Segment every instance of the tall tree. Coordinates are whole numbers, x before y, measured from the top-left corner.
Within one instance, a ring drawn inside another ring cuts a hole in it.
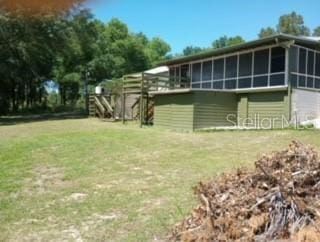
[[[320,26],[318,26],[318,27],[314,29],[313,36],[315,36],[320,37]]]
[[[196,54],[203,51],[204,49],[200,47],[194,46],[188,46],[184,48],[183,51],[183,55],[186,56]]]
[[[294,35],[299,36],[308,36],[310,35],[310,31],[309,28],[304,25],[304,19],[302,15],[295,13],[297,12],[292,12],[292,13],[284,15],[283,15],[279,18],[279,22],[277,26],[277,32],[282,33]]]
[[[258,34],[259,38],[264,38],[272,36],[277,34],[277,32],[274,28],[268,27],[266,28],[262,28],[260,31],[259,36]]]
[[[306,26],[304,24],[304,20],[303,16],[295,12],[294,12],[280,16],[276,29],[272,28],[273,27],[262,28],[258,36],[261,38],[267,37],[280,33],[288,34],[298,36],[309,36],[310,34],[310,29]]]

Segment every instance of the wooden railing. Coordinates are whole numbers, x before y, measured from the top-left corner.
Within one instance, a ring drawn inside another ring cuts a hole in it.
[[[137,93],[155,91],[160,91],[180,89],[190,88],[191,83],[189,78],[184,78],[170,77],[167,75],[152,74],[142,73],[143,74],[132,75],[128,75],[123,77],[123,92],[128,94],[131,93]]]

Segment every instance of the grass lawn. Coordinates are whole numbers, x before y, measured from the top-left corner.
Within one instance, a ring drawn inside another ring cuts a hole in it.
[[[164,239],[171,227],[184,217],[196,203],[191,187],[201,180],[205,181],[213,178],[216,174],[243,166],[252,166],[259,153],[282,149],[294,138],[316,146],[320,150],[320,132],[312,130],[300,131],[289,130],[279,131],[232,131],[205,133],[180,133],[161,130],[154,128],[139,128],[135,124],[106,123],[93,119],[67,119],[62,120],[31,122],[0,126],[0,241],[62,241],[147,241]]]

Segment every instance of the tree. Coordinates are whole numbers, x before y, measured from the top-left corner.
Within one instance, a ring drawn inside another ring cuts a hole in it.
[[[165,41],[158,37],[155,37],[157,38],[154,38],[148,43],[147,47],[147,52],[150,62],[151,66],[154,66],[161,61],[165,59],[166,55],[171,51],[171,49],[170,45],[165,42]]]
[[[318,26],[318,27],[314,29],[313,36],[315,36],[320,37],[320,26]]]
[[[259,38],[264,38],[272,36],[277,34],[277,32],[274,28],[268,27],[266,28],[262,28],[260,31],[259,36],[258,34]]]
[[[183,49],[183,55],[186,56],[196,54],[203,51],[204,49],[200,47],[194,46],[187,46],[187,47]]]
[[[263,38],[271,36],[277,34],[281,33],[288,34],[296,36],[309,36],[310,34],[310,29],[304,25],[304,19],[302,15],[295,13],[297,12],[294,12],[280,16],[276,29],[272,28],[273,27],[262,28],[259,34],[259,38]]]
[[[245,43],[245,40],[240,36],[238,36],[232,37],[223,36],[213,42],[212,45],[213,48],[215,49],[227,47],[243,43]]]
[[[277,26],[277,31],[278,33],[282,33],[289,34],[297,36],[309,36],[310,32],[309,28],[304,25],[304,20],[303,16],[296,13],[297,12],[292,12],[292,13],[284,15],[283,15],[279,18],[279,22]]]

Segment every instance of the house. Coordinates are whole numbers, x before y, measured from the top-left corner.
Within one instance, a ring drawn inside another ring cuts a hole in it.
[[[169,78],[175,82],[169,89],[154,91],[150,93],[154,96],[154,126],[163,127],[173,129],[192,130],[227,127],[272,128],[278,128],[285,127],[291,124],[302,123],[308,120],[320,118],[320,39],[279,34],[274,36],[230,47],[212,50],[189,56],[169,60],[161,64],[169,67]]]

